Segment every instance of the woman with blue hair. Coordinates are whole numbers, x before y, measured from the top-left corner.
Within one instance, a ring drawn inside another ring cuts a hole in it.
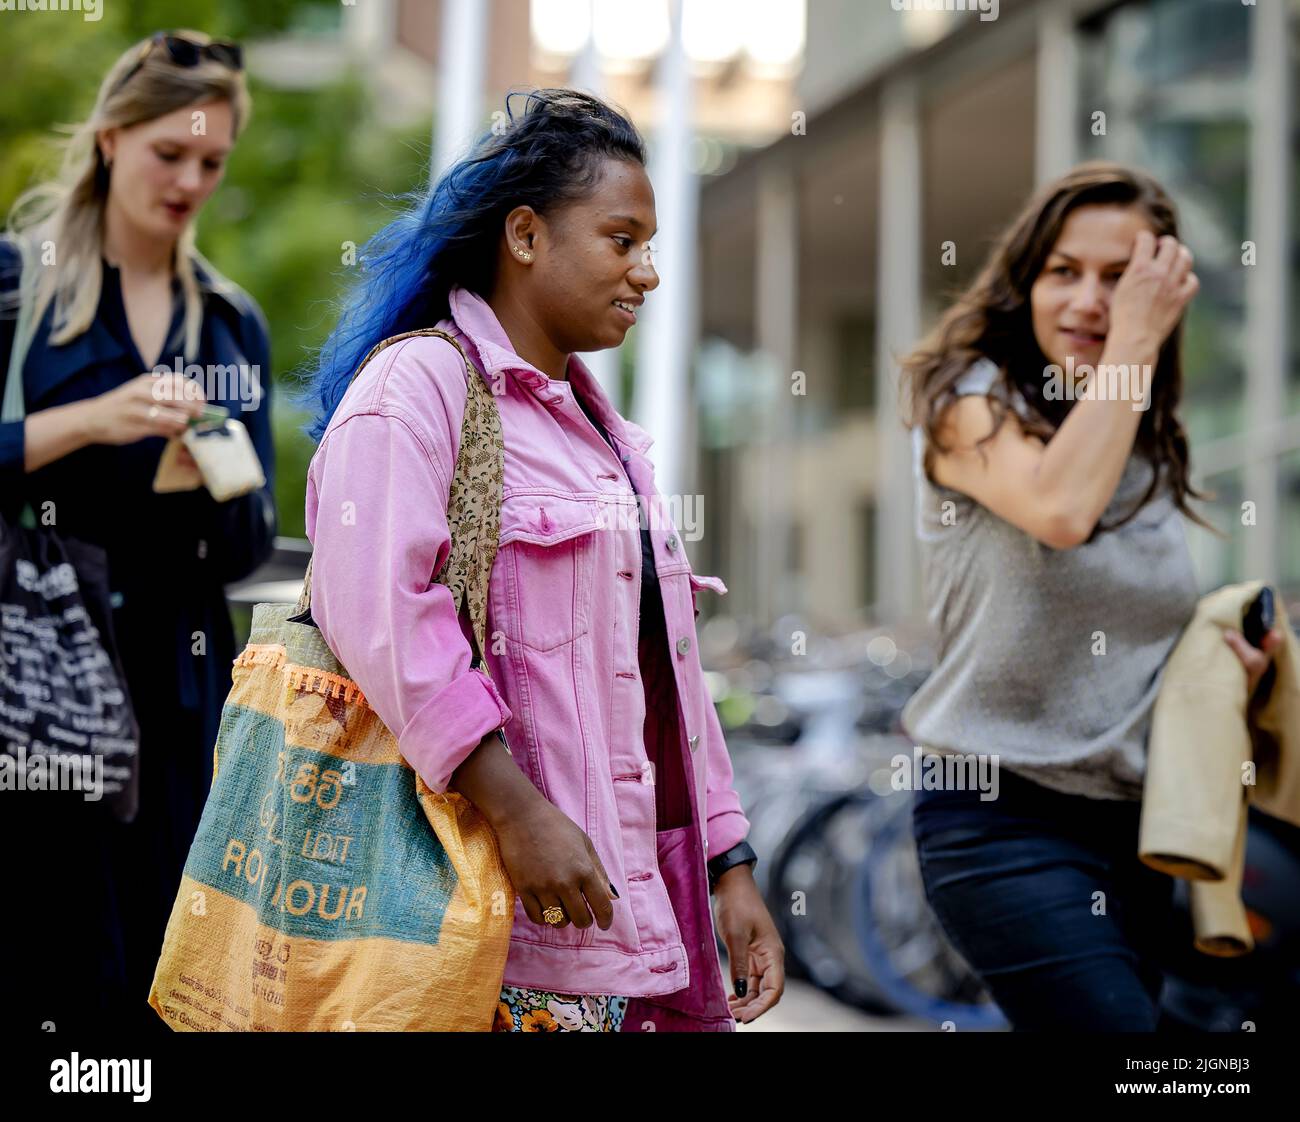
[[[655,208],[642,139],[626,117],[594,97],[563,89],[534,91],[505,129],[490,131],[419,201],[371,240],[361,253],[362,272],[311,376],[320,444],[307,475],[307,531],[314,544],[311,601],[315,624],[433,792],[457,791],[491,822],[516,895],[513,930],[494,1027],[506,1031],[730,1030],[775,1005],[783,989],[783,947],[751,874],[754,861],[726,747],[700,668],[695,631],[696,593],[725,585],[694,573],[655,484],[647,434],[620,416],[577,353],[619,346],[659,279],[653,259]],[[449,553],[448,501],[467,401],[466,364],[494,394],[505,450],[500,469],[485,449],[471,449],[484,495],[501,488],[499,547],[486,595],[488,649],[476,652],[449,588],[435,580]],[[453,338],[414,334],[365,357],[382,340],[434,326]],[[716,950],[719,935],[727,949],[733,992],[727,994]]]

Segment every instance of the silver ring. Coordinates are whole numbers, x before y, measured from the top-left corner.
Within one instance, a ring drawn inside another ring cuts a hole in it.
[[[150,420],[156,420],[161,411],[157,405],[150,406],[148,416]]]

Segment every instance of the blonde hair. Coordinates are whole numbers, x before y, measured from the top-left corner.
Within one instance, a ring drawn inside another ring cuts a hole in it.
[[[195,67],[178,67],[161,46],[149,47],[153,37],[138,42],[122,54],[104,77],[91,115],[74,130],[65,148],[59,177],[22,193],[10,212],[8,231],[21,248],[25,264],[38,259],[36,252],[47,239],[57,247],[54,266],[40,270],[30,322],[33,334],[52,300],[55,307],[50,342],[60,346],[82,335],[94,321],[100,298],[105,209],[111,176],[95,137],[98,131],[114,127],[129,128],[191,105],[222,99],[231,106],[234,138],[247,123],[252,106],[242,73],[203,56]],[[177,241],[174,265],[184,296],[186,353],[196,352],[202,325],[203,307],[194,268],[195,261],[210,269],[194,245],[194,224],[190,223]],[[173,33],[203,45],[211,40],[205,33],[186,30]],[[127,81],[123,80],[146,52],[143,63]],[[30,337],[14,341],[14,348],[30,344]]]

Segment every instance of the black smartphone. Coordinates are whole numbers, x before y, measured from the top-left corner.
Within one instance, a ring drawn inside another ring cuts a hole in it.
[[[1244,611],[1242,632],[1247,642],[1258,649],[1261,645],[1265,635],[1273,628],[1275,616],[1273,590],[1268,586],[1264,586]]]

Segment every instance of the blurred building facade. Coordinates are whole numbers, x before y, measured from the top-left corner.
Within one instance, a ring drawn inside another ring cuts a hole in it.
[[[921,610],[910,449],[897,414],[896,356],[907,351],[982,263],[988,246],[1037,184],[1085,158],[1111,158],[1144,167],[1163,181],[1176,199],[1203,286],[1186,324],[1184,419],[1191,435],[1194,482],[1218,494],[1202,511],[1230,536],[1225,543],[1189,523],[1187,533],[1203,586],[1256,576],[1278,581],[1290,596],[1300,595],[1300,331],[1291,315],[1299,288],[1295,90],[1300,54],[1300,2],[1221,0],[1003,0],[993,21],[972,12],[896,11],[889,1],[809,0],[805,62],[786,135],[701,185],[700,342],[695,371],[700,435],[694,482],[711,507],[696,565],[729,581],[729,610],[767,624],[790,612],[831,633],[882,620],[915,619]]]
[[[690,548],[696,569],[724,576],[731,595],[701,603],[766,625],[792,613],[829,634],[921,615],[910,444],[897,415],[896,357],[910,348],[981,265],[990,243],[1039,183],[1086,158],[1113,158],[1149,169],[1173,192],[1203,286],[1186,323],[1184,421],[1191,433],[1193,482],[1217,495],[1202,511],[1230,536],[1225,543],[1189,523],[1187,532],[1203,586],[1263,576],[1300,598],[1300,327],[1290,315],[1300,291],[1300,170],[1295,89],[1300,68],[1300,0],[999,0],[996,18],[884,0],[646,0],[633,6],[592,0],[373,0],[344,7],[333,47],[267,44],[263,76],[304,83],[359,61],[389,120],[435,115],[435,170],[501,111],[507,89],[559,85],[586,87],[626,108],[648,139],[662,235],[678,233],[659,269],[664,282],[621,350],[588,357],[618,406],[653,431],[660,484],[701,517]],[[686,137],[686,159],[655,162]],[[682,350],[655,348],[666,338],[686,341]]]

